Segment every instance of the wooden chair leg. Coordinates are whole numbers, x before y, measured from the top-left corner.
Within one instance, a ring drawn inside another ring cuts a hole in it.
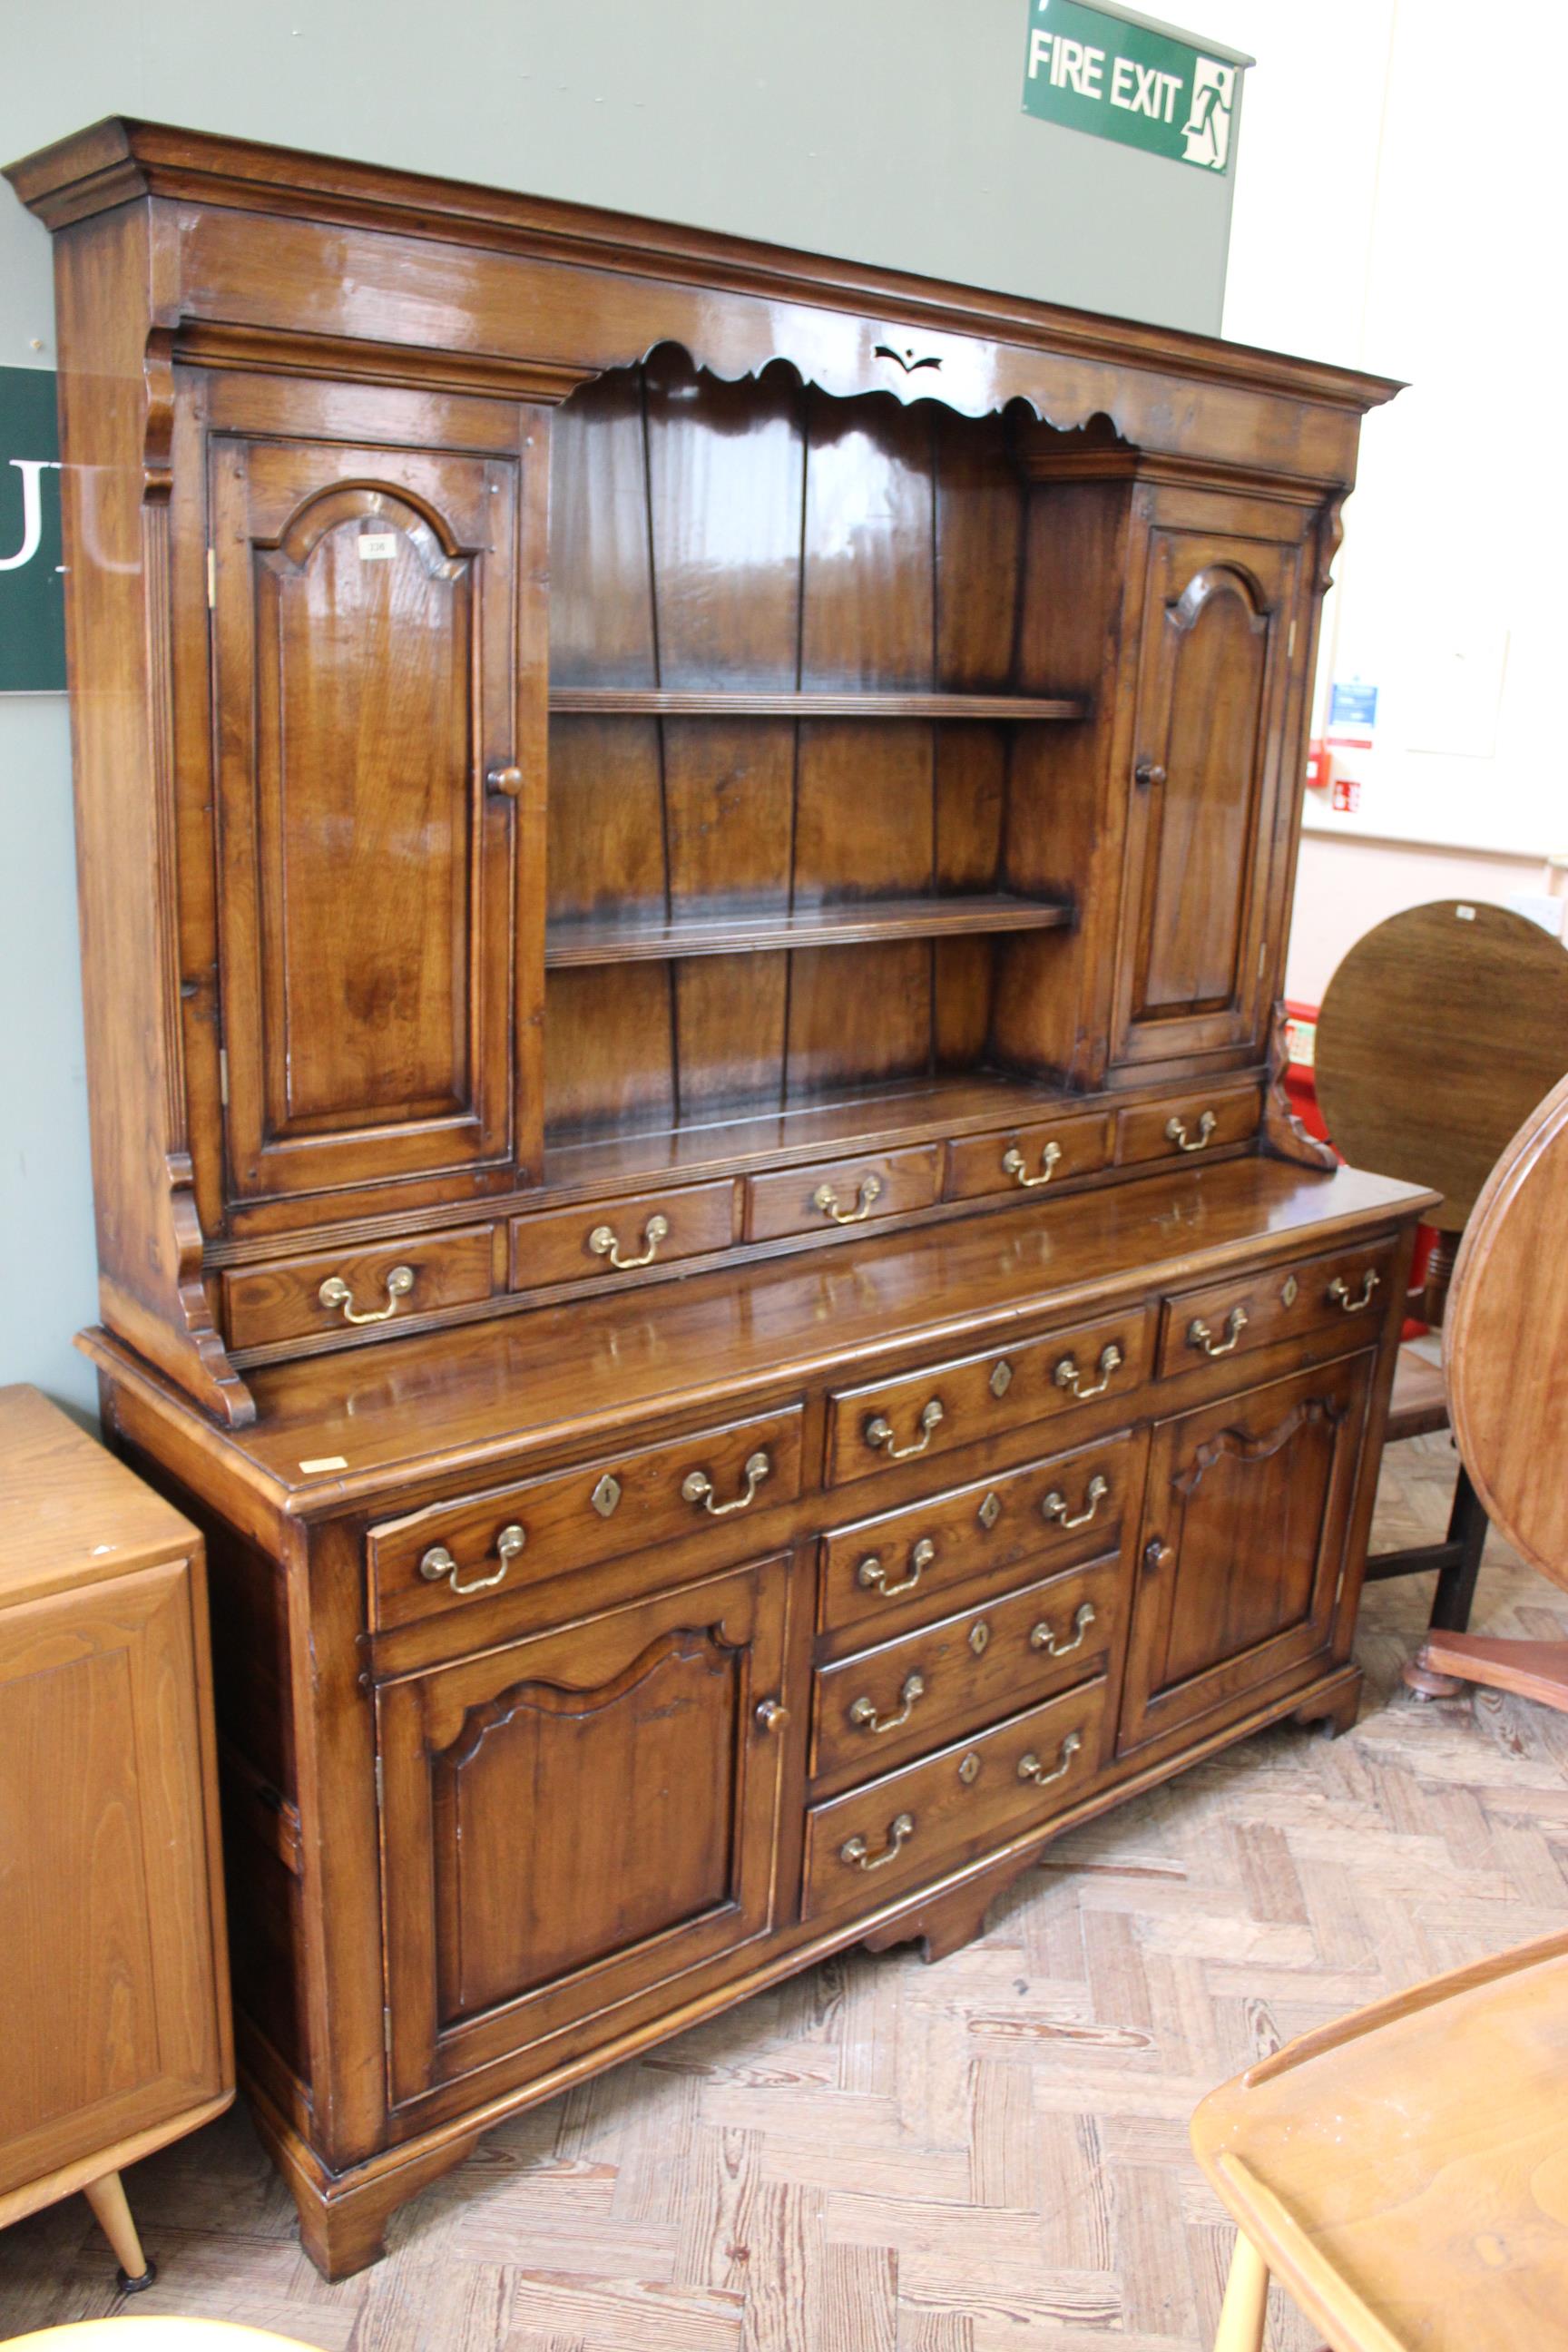
[[[1430,1619],[1431,1629],[1462,1633],[1468,1628],[1489,1525],[1487,1515],[1466,1470],[1460,1466],[1447,1530],[1447,1543],[1458,1548],[1457,1556],[1443,1567],[1438,1576]]]
[[[1213,2352],[1263,2352],[1268,2301],[1268,2273],[1263,2259],[1244,2232],[1238,2231]]]
[[[110,2173],[86,2185],[85,2193],[95,2216],[120,2263],[119,2283],[122,2292],[137,2293],[152,2285],[156,2274],[155,2265],[145,2257],[118,2171]]]

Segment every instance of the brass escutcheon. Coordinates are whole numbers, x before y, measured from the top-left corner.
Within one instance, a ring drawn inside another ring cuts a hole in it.
[[[600,1517],[606,1519],[614,1513],[621,1497],[622,1490],[619,1481],[611,1474],[606,1472],[600,1478],[593,1489],[590,1498],[592,1507]]]
[[[990,1376],[988,1385],[992,1395],[999,1401],[1005,1394],[1012,1382],[1014,1376],[1012,1365],[1005,1359],[998,1360]]]
[[[979,1755],[973,1751],[970,1751],[962,1759],[957,1769],[960,1780],[965,1787],[972,1786],[979,1776],[981,1769],[981,1760]]]
[[[973,1625],[967,1637],[969,1648],[976,1658],[982,1656],[988,1646],[992,1638],[990,1625],[982,1619]]]
[[[977,1509],[977,1517],[982,1526],[988,1531],[994,1528],[1001,1515],[1002,1505],[999,1497],[994,1490],[985,1495]]]

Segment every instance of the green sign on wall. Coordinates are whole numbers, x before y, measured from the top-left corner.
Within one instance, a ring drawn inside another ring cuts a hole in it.
[[[1228,48],[1207,48],[1149,19],[1118,14],[1080,0],[1030,0],[1023,106],[1026,113],[1221,174],[1230,170],[1244,67],[1254,61]]]
[[[0,366],[0,692],[58,692],[66,688],[66,671],[56,375],[46,370]]]

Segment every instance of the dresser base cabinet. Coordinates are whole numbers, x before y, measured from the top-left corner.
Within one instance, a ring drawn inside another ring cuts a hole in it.
[[[67,603],[101,1328],[87,1336],[114,1440],[206,1538],[240,2042],[251,2095],[331,2275],[373,2259],[388,2213],[500,2118],[856,1940],[950,1950],[1049,1839],[1226,1742],[1288,1717],[1348,1720],[1361,1570],[1418,1192],[1337,1167],[1287,1110],[1279,1011],[1319,625],[1364,415],[1399,387],[1367,374],[673,226],[157,125],[110,120],[10,167],[11,184],[55,235]]]
[[[276,1368],[256,1433],[226,1436],[113,1341],[89,1335],[116,1442],[205,1528],[211,1572],[241,2057],[261,2126],[300,2201],[307,2246],[330,2276],[374,2258],[387,2215],[499,2121],[847,1944],[917,1940],[935,1958],[979,1930],[988,1903],[1063,1832],[1271,1722],[1352,1720],[1359,1677],[1349,1655],[1415,1212],[1425,1197],[1381,1180],[1253,1160],[1142,1180],[1111,1241],[1096,1199],[1067,1197],[922,1235],[868,1237],[833,1267],[710,1273],[669,1292],[653,1325],[623,1296],[488,1330],[412,1340],[348,1381],[333,1360]],[[1284,1336],[1234,1349],[1191,1297],[1267,1299],[1291,1293]],[[1041,1262],[1082,1269],[1072,1286],[1053,1292]]]

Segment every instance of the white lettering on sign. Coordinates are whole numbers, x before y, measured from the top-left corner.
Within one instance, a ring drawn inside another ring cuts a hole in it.
[[[23,476],[23,533],[19,551],[9,557],[0,558],[0,572],[21,569],[37,555],[41,541],[42,518],[40,478],[43,470],[59,470],[59,461],[27,460],[14,458],[9,461]]]
[[[397,552],[397,534],[394,531],[361,533],[357,541],[358,553],[361,561],[393,560]]]

